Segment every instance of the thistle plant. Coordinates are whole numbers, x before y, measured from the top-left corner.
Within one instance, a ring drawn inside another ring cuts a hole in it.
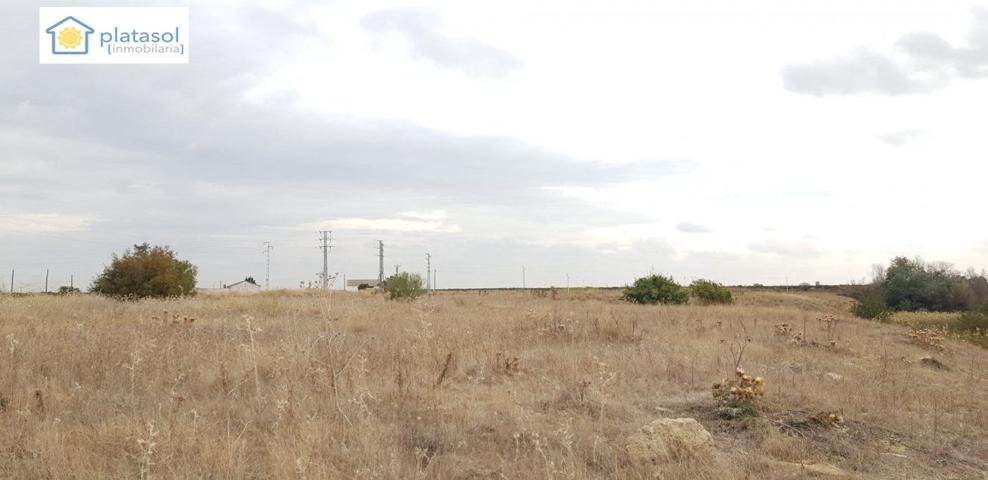
[[[719,383],[715,383],[712,387],[712,395],[719,405],[721,414],[730,418],[753,415],[755,414],[755,404],[764,396],[765,380],[761,377],[753,377],[746,374],[742,368],[738,367],[735,371],[735,379],[726,379]]]

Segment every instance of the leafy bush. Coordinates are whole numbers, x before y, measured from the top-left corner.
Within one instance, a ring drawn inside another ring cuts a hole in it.
[[[393,300],[398,299],[412,300],[420,296],[426,292],[423,286],[423,280],[419,275],[407,272],[403,272],[388,277],[385,281],[384,289],[389,293],[389,298]]]
[[[729,289],[718,283],[706,280],[700,279],[695,281],[689,286],[693,296],[697,298],[702,304],[730,304],[734,302],[733,296]]]
[[[689,299],[689,290],[679,285],[670,277],[666,277],[659,275],[653,275],[637,279],[632,286],[625,288],[623,292],[623,299],[632,303],[645,304],[686,304]]]
[[[954,322],[949,326],[950,330],[957,332],[970,333],[988,334],[988,310],[984,310],[979,312],[968,312],[963,314]]]
[[[853,309],[853,313],[860,318],[872,319],[882,321],[887,320],[891,315],[892,311],[888,308],[884,292],[880,287],[868,287],[855,294],[855,297],[858,301]]]
[[[123,256],[113,255],[112,263],[93,281],[91,292],[121,298],[143,298],[147,297],[160,298],[195,294],[197,268],[187,261],[179,260],[169,247],[154,246],[144,243],[127,250]]]
[[[941,311],[947,308],[946,301],[950,287],[950,273],[948,269],[926,264],[919,259],[911,260],[904,257],[899,257],[894,259],[886,271],[883,286],[887,302],[892,309],[909,311],[914,310]]]
[[[373,288],[370,284],[366,283],[362,283],[357,286],[358,291],[361,291]]]
[[[75,287],[69,286],[60,286],[57,292],[60,295],[66,295],[77,294],[81,293],[80,289]]]

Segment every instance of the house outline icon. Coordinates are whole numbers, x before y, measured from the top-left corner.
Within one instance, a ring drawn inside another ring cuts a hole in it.
[[[83,55],[88,53],[89,49],[89,40],[90,36],[95,30],[72,16],[68,16],[50,27],[45,31],[50,35],[52,44],[52,53],[56,55]],[[81,51],[59,51],[57,37],[56,29],[68,22],[75,24],[70,26],[83,27],[79,30],[84,34],[82,42],[82,47]]]

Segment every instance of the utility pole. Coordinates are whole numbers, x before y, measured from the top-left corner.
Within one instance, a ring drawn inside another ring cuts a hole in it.
[[[73,274],[71,275],[70,276],[70,288],[74,288],[74,274]]]
[[[264,252],[266,256],[266,270],[265,285],[265,289],[270,289],[270,251],[274,248],[272,244],[268,241],[264,242],[265,248]]]
[[[397,275],[399,272],[400,265],[396,264],[395,267],[395,274]]]
[[[321,289],[328,289],[328,255],[331,248],[331,231],[320,231],[322,238],[323,262],[323,268],[320,275],[321,279]]]
[[[432,276],[431,263],[431,254],[426,252],[427,268],[427,279],[426,290],[429,291],[432,289],[432,284],[431,280]]]
[[[384,280],[384,252],[383,241],[379,240],[379,272],[378,285],[379,287],[383,286]]]
[[[13,294],[14,292],[14,278],[15,270],[12,269],[11,274],[10,293]]]
[[[522,288],[525,289],[526,289],[526,268],[523,264],[522,269],[522,284],[523,282]]]
[[[567,292],[569,292],[570,286],[570,276],[567,272],[566,275],[566,286]]]
[[[435,269],[433,271],[433,276],[432,281],[434,291],[436,288],[437,290],[437,279],[438,271],[439,270]]]
[[[48,293],[48,287],[49,273],[49,269],[46,269],[45,281],[45,285],[44,292],[47,293]]]

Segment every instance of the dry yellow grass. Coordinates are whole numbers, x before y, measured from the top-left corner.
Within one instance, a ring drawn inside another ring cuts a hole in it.
[[[520,292],[442,294],[402,304],[367,294],[279,293],[126,303],[88,296],[0,298],[0,478],[647,478],[652,472],[628,461],[624,439],[640,426],[662,417],[696,417],[713,435],[722,459],[714,464],[679,464],[663,469],[663,478],[800,478],[811,473],[779,468],[779,461],[831,464],[858,478],[985,478],[988,460],[988,350],[948,339],[945,350],[932,353],[949,369],[933,369],[918,360],[931,352],[907,342],[906,327],[852,319],[844,299],[820,293],[743,292],[734,306],[637,306],[617,302],[613,292],[577,291],[542,297]],[[747,342],[741,365],[767,382],[758,417],[720,419],[710,384],[732,376],[736,365],[730,349]],[[779,336],[775,325],[787,322],[793,331]]]

